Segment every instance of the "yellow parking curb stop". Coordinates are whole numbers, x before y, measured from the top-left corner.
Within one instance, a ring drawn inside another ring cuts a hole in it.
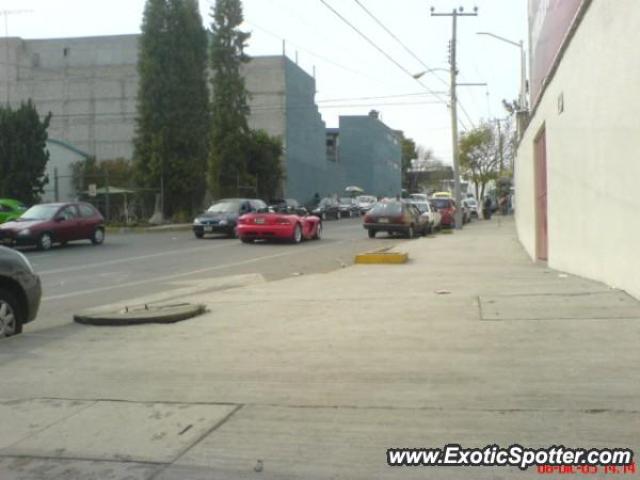
[[[378,252],[368,252],[356,255],[355,260],[355,264],[405,264],[408,260],[408,253],[402,252],[376,251]]]

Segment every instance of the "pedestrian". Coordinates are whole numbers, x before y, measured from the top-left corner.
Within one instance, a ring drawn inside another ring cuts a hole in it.
[[[499,208],[502,215],[507,215],[508,211],[508,197],[505,193],[500,197],[499,202]]]
[[[483,203],[483,217],[485,220],[489,220],[491,218],[492,202],[490,197],[489,196],[485,196]]]

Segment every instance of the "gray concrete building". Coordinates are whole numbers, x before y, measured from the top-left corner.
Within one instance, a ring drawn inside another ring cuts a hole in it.
[[[381,196],[395,196],[401,192],[401,134],[387,126],[380,120],[378,112],[372,111],[369,115],[361,116],[340,116],[338,129],[328,129],[326,133],[326,156],[329,162],[335,162],[339,171],[337,178],[342,190],[345,186],[354,185],[361,187],[368,193]]]
[[[0,58],[5,65],[0,76],[0,98],[14,105],[31,98],[41,113],[52,112],[53,116],[49,132],[51,138],[58,139],[98,159],[132,158],[138,84],[137,62],[138,54],[138,34],[101,37],[31,40],[12,38],[0,43]],[[286,174],[282,195],[307,201],[317,192],[322,194],[339,190],[336,162],[327,162],[325,151],[325,125],[315,104],[316,80],[285,56],[255,57],[244,69],[246,84],[250,94],[250,126],[282,138],[284,146],[283,166]]]

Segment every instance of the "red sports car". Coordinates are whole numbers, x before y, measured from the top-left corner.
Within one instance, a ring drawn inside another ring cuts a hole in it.
[[[322,223],[320,218],[308,214],[299,209],[292,209],[272,210],[245,214],[238,219],[237,234],[243,243],[251,243],[258,239],[273,240],[287,240],[298,244],[304,239],[320,239],[322,232]]]

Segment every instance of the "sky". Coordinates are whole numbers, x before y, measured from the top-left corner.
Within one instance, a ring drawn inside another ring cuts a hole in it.
[[[458,83],[487,83],[487,86],[459,87],[458,92],[461,108],[458,113],[461,131],[479,125],[483,120],[508,116],[502,105],[502,99],[517,99],[520,83],[520,53],[517,47],[476,32],[490,32],[516,42],[527,39],[527,0],[323,0],[370,40],[365,39],[336,15],[322,0],[243,0],[245,22],[243,29],[252,33],[247,51],[252,56],[281,54],[284,48],[287,55],[309,74],[315,74],[317,91],[316,100],[327,127],[338,127],[339,115],[363,115],[374,109],[380,111],[382,121],[393,129],[400,130],[445,163],[451,163],[451,123],[448,105],[449,86],[448,43],[451,37],[452,22],[450,17],[431,17],[431,6],[438,12],[451,12],[454,7],[463,7],[468,14],[478,7],[478,16],[458,18]],[[0,22],[0,36],[10,35],[26,38],[54,38],[139,33],[145,0],[0,0],[0,10],[13,11]],[[199,0],[204,22],[210,24],[211,0]],[[432,69],[418,80],[411,76]],[[367,12],[371,13],[383,26],[376,22]]]

